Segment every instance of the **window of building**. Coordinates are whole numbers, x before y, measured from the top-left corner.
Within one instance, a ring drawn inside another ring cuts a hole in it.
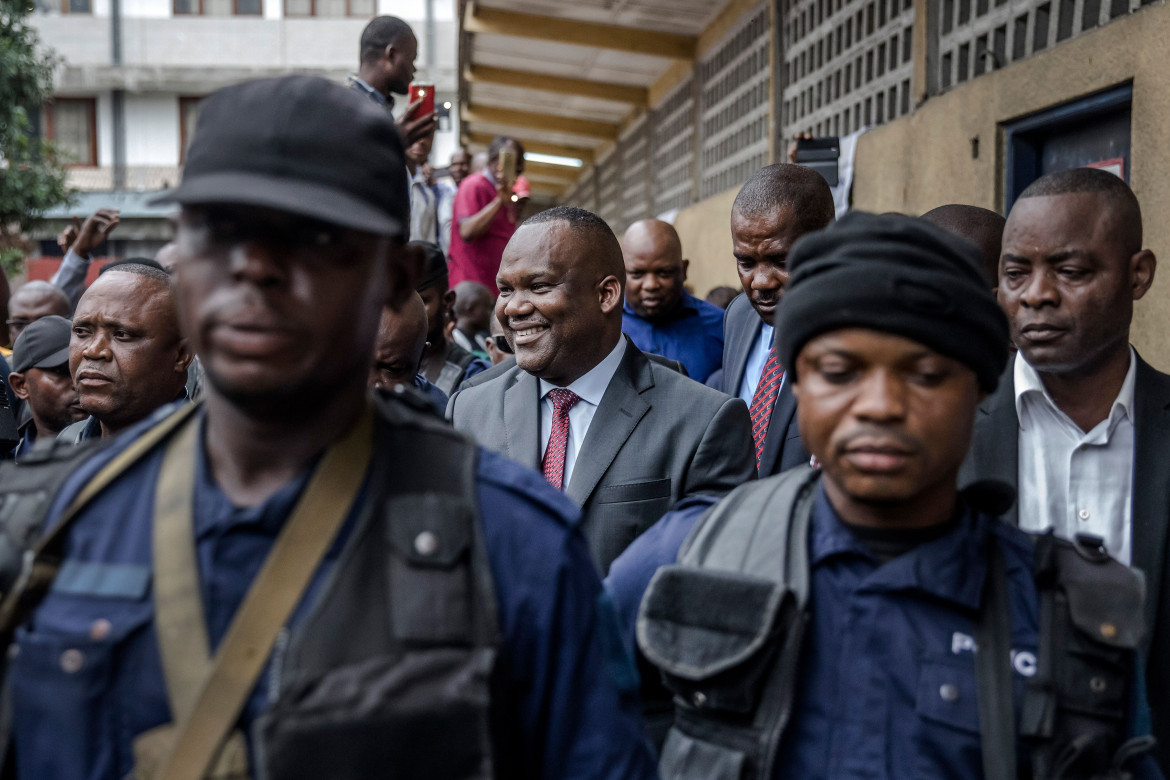
[[[56,98],[45,107],[43,113],[43,125],[47,138],[55,143],[65,159],[66,164],[73,166],[97,166],[96,100],[92,98]]]
[[[288,17],[373,17],[376,11],[375,0],[284,0],[284,14]]]
[[[178,15],[192,15],[225,16],[239,15],[260,16],[263,12],[263,0],[173,0],[173,14]]]
[[[92,0],[36,0],[35,5],[36,10],[45,13],[78,14],[92,14]]]
[[[197,121],[203,97],[179,97],[180,137],[180,164],[185,164],[187,151],[193,138]]]

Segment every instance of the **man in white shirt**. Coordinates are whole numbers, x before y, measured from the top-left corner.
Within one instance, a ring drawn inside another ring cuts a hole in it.
[[[1015,204],[1005,226],[998,284],[999,301],[1010,319],[1012,341],[1019,350],[998,390],[979,407],[971,452],[960,480],[964,484],[992,478],[1017,487],[1017,507],[1005,516],[1031,533],[1051,529],[1067,539],[1081,533],[1099,537],[1107,551],[1145,574],[1149,697],[1164,771],[1170,754],[1170,667],[1163,660],[1170,651],[1170,578],[1165,576],[1167,527],[1170,522],[1170,377],[1145,364],[1128,342],[1134,302],[1143,297],[1153,282],[1157,262],[1152,252],[1142,248],[1141,211],[1136,197],[1122,179],[1100,170],[1084,168],[1050,174],[1027,187]]]
[[[582,528],[603,573],[619,553],[682,498],[698,494],[720,496],[755,476],[748,411],[743,401],[704,386],[650,360],[621,333],[625,269],[621,247],[605,221],[581,208],[557,207],[533,217],[518,229],[505,249],[497,281],[500,291],[494,314],[515,350],[517,365],[493,379],[454,394],[447,411],[455,427],[474,435],[482,444],[537,470],[583,509]]]
[[[410,240],[438,244],[437,192],[429,183],[424,169],[429,158],[434,136],[429,135],[420,139],[407,148],[405,157],[410,189],[411,222],[410,229]]]

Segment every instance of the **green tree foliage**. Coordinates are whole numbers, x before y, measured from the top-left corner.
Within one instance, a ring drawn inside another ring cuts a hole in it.
[[[53,69],[57,61],[54,55],[41,45],[37,31],[27,23],[33,0],[0,0],[0,264],[6,273],[16,270],[29,247],[25,235],[46,210],[70,200],[71,193],[66,184],[66,173],[52,145],[33,134],[34,126],[29,111],[37,111],[51,94]]]

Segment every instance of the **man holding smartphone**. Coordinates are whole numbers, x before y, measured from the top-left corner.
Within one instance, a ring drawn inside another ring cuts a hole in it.
[[[516,229],[519,208],[513,198],[513,185],[524,168],[524,149],[518,140],[507,136],[497,136],[489,146],[488,163],[482,172],[470,175],[460,185],[455,199],[451,228],[450,259],[450,281],[453,286],[464,280],[478,281],[498,296],[496,278],[504,248]]]
[[[360,41],[360,64],[357,74],[351,74],[348,81],[351,88],[390,110],[394,107],[394,94],[408,94],[410,81],[414,78],[418,44],[411,27],[402,19],[392,16],[380,16],[373,19],[363,30]],[[413,96],[404,115],[396,124],[405,146],[409,147],[423,137],[432,137],[439,123],[431,95],[429,111],[421,111],[426,100]]]

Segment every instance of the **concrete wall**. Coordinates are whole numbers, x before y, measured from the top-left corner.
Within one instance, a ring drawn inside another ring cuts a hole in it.
[[[708,291],[716,286],[727,285],[739,289],[740,285],[732,252],[732,243],[730,229],[730,212],[738,187],[707,199],[680,211],[675,218],[674,224],[682,242],[684,257],[690,260],[688,275],[688,282],[698,297],[705,297]]]
[[[1162,215],[1170,211],[1170,66],[1165,42],[1170,39],[1170,6],[1156,4],[1033,57],[972,80],[924,103],[908,116],[869,131],[859,139],[853,196],[854,208],[919,214],[944,203],[962,202],[1002,211],[1004,152],[1000,124],[1131,80],[1133,84],[1130,182],[1143,207],[1146,245],[1166,262],[1148,295],[1137,305],[1131,339],[1145,358],[1163,370],[1170,370],[1170,224]],[[729,191],[681,210],[674,220],[690,262],[690,282],[700,296],[718,284],[739,285],[731,253],[729,214],[735,191]],[[971,139],[979,138],[979,155],[973,159]]]
[[[1003,141],[999,124],[1132,79],[1131,184],[1143,207],[1146,244],[1170,264],[1170,223],[1161,217],[1170,210],[1170,66],[1165,42],[1170,38],[1170,7],[1159,3],[1032,58],[968,82],[923,104],[911,115],[866,133],[859,141],[853,197],[855,207],[880,212],[893,210],[917,215],[944,203],[959,202],[1003,210]],[[1161,369],[1170,371],[1170,268],[1166,266],[1136,310],[1132,339],[1144,357]],[[980,138],[980,157],[972,159],[971,138]]]

